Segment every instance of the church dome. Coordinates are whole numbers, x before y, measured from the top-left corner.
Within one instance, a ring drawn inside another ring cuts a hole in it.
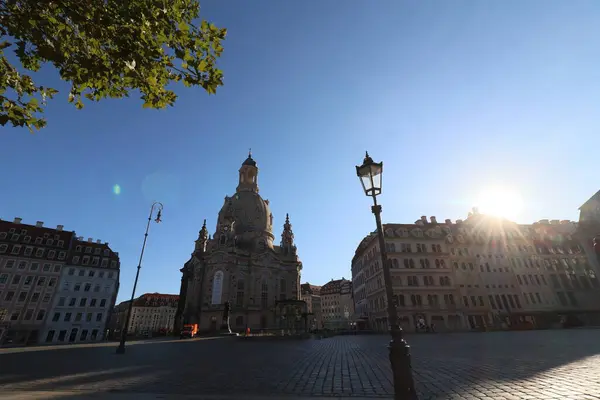
[[[234,228],[236,233],[240,234],[244,232],[265,232],[272,233],[272,228],[270,218],[271,213],[268,203],[257,193],[249,191],[237,192],[233,197],[226,197],[225,202],[219,214],[219,220],[228,216],[235,221]]]

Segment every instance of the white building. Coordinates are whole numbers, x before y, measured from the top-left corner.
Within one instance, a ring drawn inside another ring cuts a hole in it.
[[[118,253],[114,252],[109,248],[108,243],[94,242],[91,238],[84,242],[80,236],[74,242],[65,267],[62,270],[59,280],[58,291],[53,301],[52,307],[47,317],[45,330],[40,341],[47,343],[59,343],[90,342],[102,340],[110,312],[114,306],[119,284],[119,260]]]
[[[132,316],[129,323],[128,332],[132,334],[157,333],[169,333],[173,331],[177,306],[179,299],[179,295],[153,293],[151,294],[145,294],[134,300],[134,304],[132,308]]]

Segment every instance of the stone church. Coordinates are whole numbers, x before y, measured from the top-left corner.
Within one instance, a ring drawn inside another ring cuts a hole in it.
[[[281,304],[296,304],[300,296],[300,277],[302,265],[298,255],[288,214],[286,217],[279,245],[274,244],[273,217],[269,205],[269,200],[264,200],[259,194],[257,165],[250,153],[239,170],[239,182],[234,195],[225,197],[223,205],[218,215],[214,236],[209,235],[205,220],[195,244],[195,248],[189,260],[183,265],[180,292],[180,299],[176,316],[176,332],[185,324],[199,323],[199,331],[214,331],[220,328],[225,302],[229,301],[231,306],[230,321],[232,330],[241,331],[248,327],[252,329],[278,328],[285,317],[281,313]]]

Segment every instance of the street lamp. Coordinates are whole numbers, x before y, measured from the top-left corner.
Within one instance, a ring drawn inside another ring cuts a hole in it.
[[[134,298],[139,276],[140,271],[149,229],[152,218],[154,214],[155,208],[158,210],[156,215],[155,222],[157,223],[161,222],[162,211],[163,209],[163,204],[159,202],[154,202],[151,207],[143,242],[138,265],[130,302],[128,306],[128,309],[125,320],[125,324],[122,330],[120,343],[116,350],[117,354],[125,354],[125,346],[133,305]]]
[[[388,320],[390,326],[391,340],[389,346],[389,356],[393,375],[396,400],[413,400],[417,399],[412,372],[410,352],[410,347],[404,339],[402,330],[398,323],[398,315],[393,299],[393,293],[391,275],[387,258],[385,243],[380,216],[382,209],[375,198],[382,192],[382,181],[383,163],[375,163],[367,152],[362,165],[356,167],[357,174],[360,179],[365,194],[373,199],[372,211],[375,216],[386,293]]]

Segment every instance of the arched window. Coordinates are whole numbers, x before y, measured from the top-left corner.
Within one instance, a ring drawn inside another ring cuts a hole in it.
[[[222,295],[223,277],[224,276],[223,271],[216,271],[213,278],[212,293],[212,303],[213,305],[217,305],[221,304]]]

